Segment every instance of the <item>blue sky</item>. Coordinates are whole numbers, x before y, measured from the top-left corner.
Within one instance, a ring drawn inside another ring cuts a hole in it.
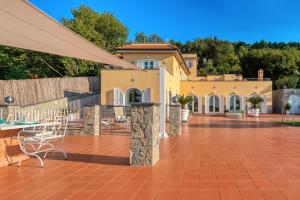
[[[262,39],[270,41],[281,42],[296,41],[300,42],[300,1],[296,0],[180,0],[82,0],[31,0],[29,1],[45,12],[59,21],[63,17],[72,18],[70,10],[77,7],[81,4],[88,6],[99,12],[107,11],[112,13],[123,23],[129,28],[130,34],[129,39],[133,39],[135,32],[155,33],[159,34],[165,39],[172,39],[184,42],[198,37],[202,38],[215,36],[221,39],[233,41],[243,41],[251,43]]]

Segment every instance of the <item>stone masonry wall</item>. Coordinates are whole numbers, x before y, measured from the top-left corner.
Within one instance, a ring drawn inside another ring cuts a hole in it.
[[[181,110],[180,105],[169,105],[170,110],[169,123],[169,129],[170,135],[180,135],[181,133]]]
[[[98,105],[93,105],[91,106],[85,106],[83,109],[84,115],[83,113],[84,125],[84,131],[85,135],[99,135],[101,130],[100,127],[100,106]]]
[[[131,140],[130,161],[130,165],[137,166],[153,166],[159,159],[159,104],[147,103],[141,103],[139,104],[133,104],[131,110],[131,137],[130,135]]]

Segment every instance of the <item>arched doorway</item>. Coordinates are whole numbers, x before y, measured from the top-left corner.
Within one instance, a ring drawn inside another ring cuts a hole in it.
[[[230,97],[229,106],[229,110],[232,111],[240,111],[241,109],[241,98],[237,95],[233,95],[231,96]]]
[[[217,95],[213,95],[209,97],[209,112],[213,113],[218,112],[220,112],[220,99]]]
[[[188,108],[191,112],[196,113],[200,112],[199,111],[199,98],[197,96],[193,95],[191,95],[193,99],[193,101],[189,103],[188,104]]]
[[[133,88],[129,89],[128,89],[126,93],[125,99],[126,105],[129,105],[133,103],[137,103],[142,102],[142,93],[139,89]]]

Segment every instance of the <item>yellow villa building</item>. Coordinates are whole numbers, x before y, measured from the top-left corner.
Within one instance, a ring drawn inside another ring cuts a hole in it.
[[[172,103],[171,99],[176,95],[181,94],[193,96],[194,101],[186,106],[191,110],[193,114],[222,114],[227,110],[243,110],[247,112],[250,106],[247,99],[254,95],[260,95],[265,100],[260,106],[261,113],[272,113],[272,81],[268,79],[264,79],[262,70],[258,71],[258,79],[249,79],[245,78],[241,75],[232,74],[216,75],[199,75],[197,69],[198,59],[196,54],[182,54],[178,48],[169,44],[130,44],[117,49],[118,56],[123,59],[128,61],[137,66],[137,69],[104,69],[101,73],[101,105],[125,106],[135,102],[155,102],[161,104],[160,109],[161,124],[160,126],[161,136],[165,135],[165,122],[168,117],[168,105]]]

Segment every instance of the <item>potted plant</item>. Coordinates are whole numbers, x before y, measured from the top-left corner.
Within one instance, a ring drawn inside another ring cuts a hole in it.
[[[261,96],[257,95],[253,96],[248,99],[248,103],[249,101],[251,104],[250,112],[250,116],[259,116],[260,109],[259,108],[260,102],[261,104],[264,100]]]
[[[185,109],[185,105],[193,101],[193,100],[192,96],[188,96],[180,95],[176,98],[178,98],[178,102],[181,106],[181,120],[184,121],[188,121],[189,111],[188,109]]]
[[[287,115],[290,113],[291,107],[290,103],[286,103],[285,106],[285,110]]]

